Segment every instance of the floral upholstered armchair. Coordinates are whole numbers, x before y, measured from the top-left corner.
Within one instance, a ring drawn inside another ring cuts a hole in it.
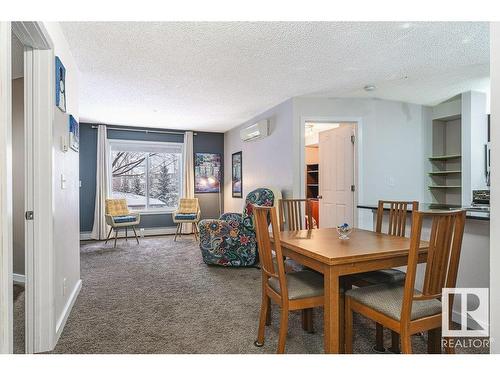
[[[207,264],[212,264],[224,266],[234,266],[238,267],[255,265],[258,261],[258,254],[256,238],[253,219],[253,205],[270,206],[276,206],[281,196],[280,192],[267,188],[259,188],[249,193],[246,198],[243,214],[233,213],[225,213],[218,219],[207,219],[200,221],[199,225],[200,239],[200,248],[202,253],[203,261]]]

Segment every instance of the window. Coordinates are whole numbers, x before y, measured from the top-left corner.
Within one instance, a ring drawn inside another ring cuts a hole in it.
[[[112,198],[125,198],[130,209],[135,211],[160,212],[170,212],[177,208],[181,190],[182,176],[182,144],[176,143],[163,143],[134,141],[110,140],[110,194]]]

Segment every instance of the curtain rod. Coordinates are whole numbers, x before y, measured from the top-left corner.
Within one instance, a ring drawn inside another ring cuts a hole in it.
[[[121,127],[107,126],[108,129],[111,130],[127,131],[138,132],[152,133],[167,134],[184,135],[185,132],[166,131],[158,130],[138,129],[123,128]],[[96,125],[92,125],[91,127],[92,129],[96,129],[99,127]],[[197,135],[196,131],[195,133],[194,131],[193,135]]]

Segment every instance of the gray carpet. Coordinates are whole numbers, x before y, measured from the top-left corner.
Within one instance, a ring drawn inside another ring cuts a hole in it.
[[[61,353],[274,353],[277,345],[278,323],[278,308],[274,308],[272,326],[266,329],[266,345],[260,349],[252,345],[256,337],[260,304],[260,270],[253,268],[232,268],[210,267],[204,264],[197,244],[189,237],[184,237],[175,243],[172,236],[143,238],[139,247],[133,241],[125,242],[120,240],[117,248],[98,242],[84,242],[81,247],[81,270],[83,287],[54,352]],[[286,353],[323,353],[322,309],[315,309],[314,315],[316,333],[312,334],[302,331],[300,323],[300,313],[291,313]],[[374,324],[355,315],[355,328],[354,349],[356,353],[372,353],[374,334]],[[424,353],[426,349],[425,337],[414,337],[413,346],[416,353]],[[386,332],[386,343],[390,346],[390,335]]]
[[[14,284],[13,288],[14,308],[13,318],[14,322],[13,332],[14,354],[20,354],[25,353],[25,313],[24,315],[25,307],[25,299],[24,286]]]

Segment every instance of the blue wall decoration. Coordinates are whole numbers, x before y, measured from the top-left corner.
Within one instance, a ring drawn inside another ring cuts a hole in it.
[[[55,85],[56,93],[56,106],[64,112],[66,112],[66,99],[67,101],[66,92],[66,81],[65,83],[66,75],[66,70],[60,59],[56,55],[55,60],[55,74],[56,80]]]
[[[79,125],[75,118],[71,115],[69,117],[69,144],[70,148],[77,152],[79,151]]]

